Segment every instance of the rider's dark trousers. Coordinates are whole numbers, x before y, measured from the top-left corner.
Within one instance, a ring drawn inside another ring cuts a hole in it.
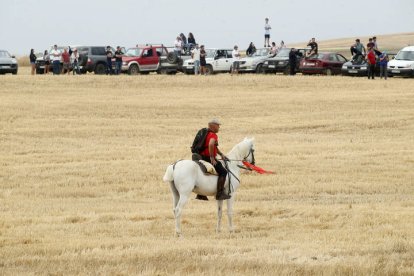
[[[223,166],[221,162],[217,161],[216,165],[214,167],[217,172],[219,176],[225,176],[227,175],[227,171]],[[210,157],[208,156],[202,156],[202,159],[207,162],[211,163]]]

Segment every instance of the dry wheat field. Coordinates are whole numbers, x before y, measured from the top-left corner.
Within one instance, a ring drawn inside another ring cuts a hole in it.
[[[0,275],[69,274],[134,275],[414,275],[414,80],[392,78],[387,81],[345,77],[260,75],[168,76],[160,75],[138,76],[31,76],[23,71],[16,76],[0,76]],[[189,148],[196,131],[216,116],[223,122],[219,135],[221,148],[225,153],[245,137],[256,137],[256,165],[277,172],[273,175],[243,173],[234,208],[235,233],[227,232],[227,216],[223,214],[223,232],[215,234],[216,202],[212,197],[208,203],[191,199],[183,211],[182,238],[175,237],[171,195],[168,184],[161,182],[166,166],[177,159],[190,158]]]

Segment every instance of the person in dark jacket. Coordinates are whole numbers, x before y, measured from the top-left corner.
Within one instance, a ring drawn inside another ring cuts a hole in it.
[[[289,59],[290,75],[295,75],[296,73],[297,56],[297,52],[295,48],[291,48],[291,51],[289,53]]]
[[[188,35],[188,45],[189,49],[193,49],[195,47],[196,43],[196,41],[193,34],[190,32]]]
[[[36,66],[35,63],[37,58],[35,54],[34,53],[34,49],[31,49],[29,57],[31,66],[31,74],[34,75],[35,75],[36,70]]]
[[[252,43],[254,42],[250,42],[248,49],[246,50],[246,54],[247,56],[251,56],[256,52],[256,48],[254,44]]]

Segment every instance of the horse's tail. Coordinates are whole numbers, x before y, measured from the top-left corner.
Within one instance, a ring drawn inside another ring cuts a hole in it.
[[[165,182],[172,182],[174,180],[173,175],[174,165],[172,164],[167,167],[164,177],[163,178],[164,183]]]

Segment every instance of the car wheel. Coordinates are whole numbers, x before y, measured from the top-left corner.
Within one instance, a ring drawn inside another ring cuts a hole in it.
[[[14,75],[17,75],[18,71],[16,70],[12,71],[13,76]]]
[[[210,75],[214,74],[214,71],[212,65],[207,65],[206,68],[206,75]]]
[[[332,76],[333,74],[332,70],[328,68],[327,70],[326,68],[325,74],[328,76]]]
[[[260,65],[257,65],[256,69],[256,73],[259,74],[264,74],[265,72],[263,68],[262,64],[258,64]]]
[[[104,64],[100,63],[101,64],[97,64],[94,71],[96,73],[94,74],[101,75],[105,74],[106,70],[106,66]]]
[[[167,61],[172,64],[173,64],[177,63],[178,59],[178,56],[176,52],[169,52],[167,56]]]
[[[137,75],[139,73],[139,69],[137,65],[136,64],[132,64],[129,68],[128,70],[128,74],[131,75]]]
[[[283,72],[284,75],[289,75],[290,73],[290,65],[288,65]]]

